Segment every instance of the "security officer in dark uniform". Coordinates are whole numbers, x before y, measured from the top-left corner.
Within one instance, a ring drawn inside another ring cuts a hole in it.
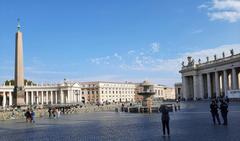
[[[227,125],[228,124],[227,119],[228,109],[228,105],[225,101],[221,101],[220,108],[222,117],[224,121],[223,125]]]
[[[221,123],[219,118],[218,109],[219,108],[215,100],[212,100],[212,103],[210,104],[210,108],[213,120],[214,126],[216,123],[216,119],[217,119],[219,126]]]

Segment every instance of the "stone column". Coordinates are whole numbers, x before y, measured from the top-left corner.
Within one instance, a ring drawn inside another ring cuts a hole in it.
[[[48,96],[48,91],[46,91],[46,103],[47,105],[49,101]]]
[[[60,94],[61,105],[62,104],[64,103],[64,93],[61,89]]]
[[[184,97],[187,101],[188,89],[187,82],[187,78],[184,76],[182,76],[182,85],[183,95],[183,99]]]
[[[12,92],[10,90],[9,95],[9,106],[12,106]]]
[[[207,73],[207,79],[208,93],[208,98],[211,98],[211,80],[210,73]]]
[[[55,104],[58,104],[58,99],[57,95],[58,95],[57,91],[55,91]]]
[[[70,100],[69,90],[67,92],[67,98],[66,103],[71,103],[69,102]]]
[[[53,95],[51,90],[50,92],[50,96],[51,104],[53,104]]]
[[[29,103],[29,98],[28,100],[29,96],[28,91],[26,91],[26,105],[30,104]]]
[[[79,89],[79,101],[77,102],[81,102],[82,100],[82,93]],[[120,98],[119,96],[118,98]]]
[[[33,92],[32,90],[31,92],[31,105],[33,105],[34,101],[33,103],[34,98],[32,97],[34,97]]]
[[[199,76],[195,75],[193,77],[193,82],[194,96],[193,94],[194,100],[198,100],[196,99],[199,98],[198,84],[198,77]]]
[[[218,72],[215,72],[215,85],[216,97],[217,97],[221,96],[219,94],[220,91],[219,90],[220,85],[219,80]]]
[[[199,95],[200,93],[199,98],[203,99],[204,97],[204,87],[203,82],[204,84],[203,80],[203,76],[201,73],[199,76]]]
[[[42,90],[41,92],[41,103],[43,106],[44,102],[44,95]]]
[[[224,93],[225,97],[227,95],[228,85],[227,71],[228,70],[224,70],[223,73],[223,81]]]
[[[236,74],[237,76],[236,72],[236,69],[234,68],[232,68],[232,89],[235,90],[237,89],[237,79]]]
[[[6,92],[4,90],[3,95],[3,107],[7,106],[6,105]]]
[[[39,103],[39,93],[38,92],[40,91],[37,91],[36,94],[37,99],[36,100],[37,106]]]

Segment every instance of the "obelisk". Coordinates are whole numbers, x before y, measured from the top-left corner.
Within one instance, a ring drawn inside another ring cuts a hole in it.
[[[13,103],[15,106],[19,106],[26,105],[24,99],[25,94],[24,87],[24,74],[23,57],[23,47],[22,32],[20,30],[20,25],[19,20],[18,18],[18,23],[17,27],[15,47],[15,81],[14,88]]]

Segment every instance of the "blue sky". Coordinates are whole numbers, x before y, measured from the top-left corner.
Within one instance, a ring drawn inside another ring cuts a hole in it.
[[[172,86],[176,82],[181,81],[181,76],[178,72],[181,67],[181,62],[189,55],[193,56],[196,60],[201,57],[204,62],[206,56],[213,57],[214,53],[220,55],[222,51],[229,52],[229,49],[234,48],[236,53],[240,53],[240,0],[171,0],[167,1],[157,0],[70,0],[43,0],[39,1],[23,0],[19,1],[15,0],[0,0],[0,7],[0,81],[13,78],[14,70],[14,57],[15,35],[18,16],[21,20],[21,30],[24,36],[24,55],[25,77],[36,82],[52,82],[61,81],[65,78],[69,80],[88,81],[95,81],[99,80],[110,81],[129,81],[138,82],[146,79],[153,82]]]

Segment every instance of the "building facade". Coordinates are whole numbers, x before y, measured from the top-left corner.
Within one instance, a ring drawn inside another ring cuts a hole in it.
[[[209,60],[209,57],[207,57],[207,62],[201,63],[201,62],[200,58],[197,64],[194,61],[191,57],[188,57],[188,62],[185,66],[183,61],[182,65],[182,70],[179,71],[182,75],[182,84],[183,98],[188,99],[204,99],[213,98],[221,96],[226,96],[227,91],[230,90],[239,90],[240,72],[240,54],[234,54],[234,50],[230,50],[231,55],[226,57],[224,51],[221,58],[217,59],[217,55],[214,55],[214,60]]]
[[[24,86],[24,92],[25,90],[24,97],[24,103],[27,105],[47,105],[66,104],[70,104],[81,103],[82,101],[81,92],[81,88],[79,83],[73,83],[65,82],[62,84],[54,84],[34,85],[28,85]],[[2,106],[4,107],[8,106],[12,106],[14,105],[13,100],[14,90],[14,86],[10,86],[2,85],[4,86],[0,86],[0,101]]]
[[[88,103],[97,103],[95,102],[102,103],[106,103],[111,102],[109,103],[116,102],[134,102],[134,98],[136,86],[136,84],[127,82],[123,83],[119,82],[104,82],[98,81],[96,82],[84,82],[80,84],[82,84],[83,92],[82,90],[83,99]]]
[[[47,84],[29,85],[25,84],[24,89],[25,93],[24,94],[24,102],[27,105],[47,105],[68,104],[94,104],[113,103],[117,102],[118,103],[130,102],[132,103],[141,101],[142,97],[137,94],[141,89],[141,83],[121,82],[105,82],[101,81],[91,82],[71,82],[65,81],[61,84]],[[154,99],[160,99],[164,100],[171,99],[175,99],[175,95],[174,88],[163,86],[164,85],[153,84],[152,91],[155,92]],[[2,85],[0,88],[0,104],[3,107],[13,106],[14,86],[10,85]]]

